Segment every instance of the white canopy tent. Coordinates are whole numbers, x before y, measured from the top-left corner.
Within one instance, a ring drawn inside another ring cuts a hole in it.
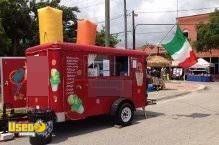
[[[210,63],[202,58],[199,58],[197,63],[190,67],[191,68],[205,68],[214,67],[214,64],[212,63]]]

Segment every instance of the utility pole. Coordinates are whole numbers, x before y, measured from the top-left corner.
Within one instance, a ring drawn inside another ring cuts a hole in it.
[[[107,46],[107,48],[110,44],[109,40],[110,36],[110,0],[105,0],[105,28],[106,32],[105,37],[105,46]]]
[[[133,39],[133,50],[135,50],[135,13],[136,12],[132,11],[132,25]]]
[[[124,41],[125,45],[125,49],[127,49],[127,13],[126,4],[126,0],[124,0],[124,28],[125,40]]]

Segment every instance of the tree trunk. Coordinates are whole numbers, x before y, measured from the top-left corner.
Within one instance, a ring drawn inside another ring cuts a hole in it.
[[[12,48],[13,46],[12,51],[12,55],[15,56],[17,55],[17,50],[19,46],[19,39],[15,39],[13,42]]]

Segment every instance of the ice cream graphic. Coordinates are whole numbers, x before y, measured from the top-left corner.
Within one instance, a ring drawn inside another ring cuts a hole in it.
[[[143,84],[143,70],[142,65],[139,61],[137,64],[136,72],[135,73],[137,84],[137,86],[142,86]]]
[[[71,95],[67,98],[69,99],[67,100],[69,105],[71,105],[71,111],[76,112],[80,114],[82,114],[84,112],[84,108],[81,100],[77,95]]]
[[[10,82],[15,85],[14,98],[15,101],[19,100],[23,100],[24,96],[24,94],[21,94],[20,91],[22,88],[23,83],[25,78],[25,70],[22,66],[22,68],[20,68],[11,72],[9,75]]]
[[[58,87],[61,81],[60,80],[60,74],[58,70],[54,68],[52,68],[51,71],[50,84],[51,82],[52,91],[54,92],[58,90]]]
[[[137,72],[135,73],[137,82],[137,86],[142,86],[143,84],[143,72]]]

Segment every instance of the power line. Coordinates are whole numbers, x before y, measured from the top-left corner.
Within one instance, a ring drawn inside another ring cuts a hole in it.
[[[91,0],[81,0],[83,1],[75,2],[75,5],[84,5],[84,6],[88,5],[92,5],[95,1]],[[102,0],[98,1],[101,2],[102,2]],[[97,1],[96,0],[96,2],[97,2]]]
[[[81,9],[85,9],[96,6],[104,4],[104,1],[101,1],[101,2],[91,5],[90,5],[83,7],[79,7],[79,11]]]
[[[124,34],[124,31],[119,32],[111,33],[114,35],[115,34],[116,35],[120,34]],[[128,30],[127,32],[133,32],[129,30]]]
[[[176,25],[176,23],[140,23],[138,24],[134,27],[141,26],[169,26]],[[177,25],[198,25],[201,23],[180,23]],[[219,25],[219,23],[206,23],[208,24]]]
[[[143,34],[141,35],[148,34],[155,34],[166,33],[166,31],[162,31],[158,32],[139,32],[135,34]]]
[[[124,15],[122,14],[121,14],[116,17],[110,19],[110,21],[112,21],[120,18]],[[106,21],[104,20],[102,21],[97,22],[98,24],[103,23]]]
[[[137,13],[168,13],[177,12],[177,10],[165,10],[161,11],[137,11]],[[192,9],[186,9],[178,10],[178,12],[183,12],[192,11],[196,11],[210,9],[215,9],[219,8],[219,7],[208,7],[210,8],[206,8]]]
[[[154,32],[141,32],[135,33],[140,35],[143,34],[141,35],[150,34],[156,34],[167,33],[167,31],[158,31]],[[116,32],[111,34],[124,34],[124,31],[120,31],[122,32]],[[129,30],[126,32],[130,33],[133,31]]]
[[[80,9],[84,9],[88,8],[93,7],[104,4],[106,2],[102,0],[102,1],[99,2],[95,4],[91,4],[93,2],[91,1],[87,4],[89,4],[88,6],[80,7],[78,8]],[[117,1],[113,0],[111,1],[118,3]],[[84,4],[85,4],[85,3],[84,2]]]
[[[166,39],[169,34],[173,29],[176,25],[173,25],[171,28],[164,36],[159,42],[158,44],[160,45],[164,39]]]

